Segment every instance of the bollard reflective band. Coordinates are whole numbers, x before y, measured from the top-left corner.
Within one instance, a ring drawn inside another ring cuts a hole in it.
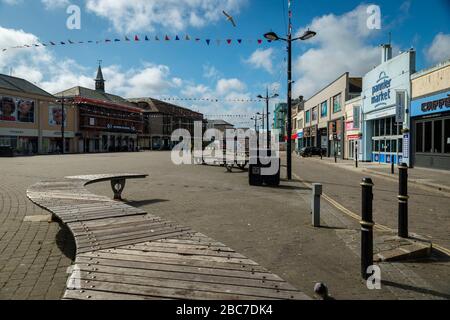
[[[374,186],[374,184],[372,183],[363,182],[359,185],[364,186]]]
[[[399,200],[402,200],[407,201],[409,198],[409,196],[405,195],[399,195],[397,196]]]
[[[372,228],[375,224],[374,222],[360,221],[361,226],[364,226]]]

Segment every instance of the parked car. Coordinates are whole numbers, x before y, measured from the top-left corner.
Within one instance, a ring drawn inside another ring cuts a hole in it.
[[[325,156],[326,154],[326,149],[318,147],[305,147],[300,150],[299,154],[303,157],[319,156]]]

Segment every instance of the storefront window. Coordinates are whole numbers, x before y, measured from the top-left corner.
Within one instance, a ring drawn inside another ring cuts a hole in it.
[[[385,148],[386,145],[384,140],[380,140],[380,152],[385,152],[386,149]]]
[[[423,152],[423,123],[419,122],[420,123],[416,123],[416,152]]]
[[[376,137],[380,136],[379,125],[379,120],[376,120],[372,123],[374,123],[374,136]]]
[[[391,140],[386,140],[386,147],[385,152],[389,152],[387,153],[391,152]]]
[[[434,121],[434,152],[437,153],[442,153],[442,120],[438,120]]]
[[[381,141],[377,140],[375,140],[373,146],[374,144],[374,150],[375,152],[379,152],[380,151],[379,146],[379,142]]]
[[[310,121],[310,110],[308,110],[307,112],[306,110],[305,119],[306,123],[309,123]]]
[[[430,121],[424,123],[424,139],[425,145],[424,152],[432,152],[432,122]]]
[[[397,140],[391,140],[391,152],[396,153],[397,151]]]
[[[389,136],[391,135],[391,123],[393,122],[392,120],[394,119],[388,118],[386,120],[386,135]]]
[[[444,152],[446,153],[450,153],[450,119],[446,119],[445,121],[444,132],[444,147],[445,145]]]
[[[385,134],[385,119],[380,119],[380,136],[384,136]]]

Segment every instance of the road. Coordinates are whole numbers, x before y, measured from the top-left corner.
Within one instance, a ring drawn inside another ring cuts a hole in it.
[[[342,169],[338,169],[334,166],[325,163],[318,158],[300,158],[293,155],[293,172],[306,182],[323,183],[323,192],[356,214],[360,216],[361,198],[361,188],[360,183],[364,177],[372,178],[374,185],[373,217],[375,222],[397,230],[397,212],[398,204],[397,200],[398,188],[397,182],[379,176]],[[409,198],[409,231],[425,237],[435,243],[450,249],[450,195],[428,191],[411,183],[408,187]]]

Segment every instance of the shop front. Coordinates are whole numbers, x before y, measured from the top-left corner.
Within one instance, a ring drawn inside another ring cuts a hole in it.
[[[362,105],[363,119],[363,138],[361,142],[361,146],[363,153],[363,160],[381,163],[389,163],[393,162],[410,164],[409,143],[410,143],[409,128],[409,115],[408,110],[410,105],[411,89],[411,75],[414,71],[415,59],[415,51],[407,51],[391,59],[388,59],[367,74],[363,80],[363,101]]]
[[[344,150],[343,145],[344,141],[343,118],[341,118],[336,120],[328,122],[328,130],[329,134],[328,141],[328,149],[329,151],[328,156],[331,157],[336,156],[343,159],[344,155]]]
[[[411,129],[413,142],[412,145],[412,153],[413,165],[419,167],[450,170],[450,90],[423,98],[412,101],[411,108]]]
[[[0,147],[4,147],[11,148],[13,153],[17,155],[32,155],[38,153],[38,130],[32,129],[3,128],[0,128]]]
[[[297,151],[299,152],[304,146],[303,137],[304,139],[304,134],[303,129],[299,129],[298,131],[297,129],[297,142]]]

